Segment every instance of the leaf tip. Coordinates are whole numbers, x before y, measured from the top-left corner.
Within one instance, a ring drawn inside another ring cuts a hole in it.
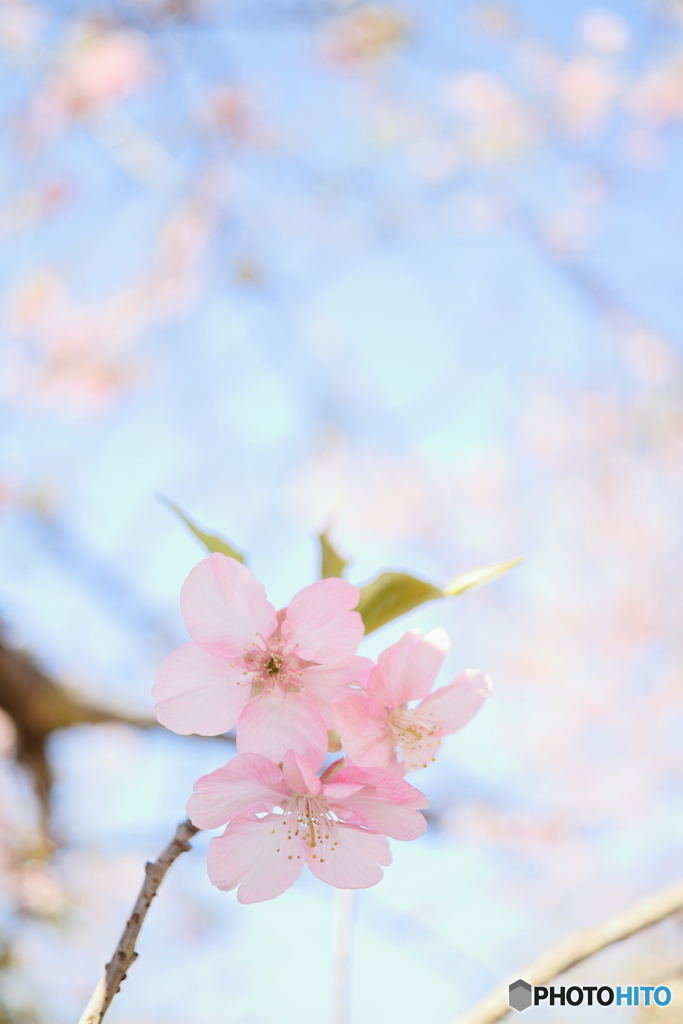
[[[320,574],[322,579],[333,577],[342,577],[344,568],[348,565],[348,561],[343,558],[338,552],[329,539],[328,528],[325,528],[322,532],[318,534],[318,538],[320,545]]]
[[[185,524],[210,553],[220,553],[228,557],[233,558],[243,564],[245,563],[245,556],[238,550],[218,536],[206,532],[199,527],[177,506],[167,498],[157,492],[157,497],[169,507]]]
[[[517,557],[497,563],[471,570],[455,577],[442,591],[444,596],[455,596],[473,587],[482,585],[495,579],[524,561],[524,556]]]

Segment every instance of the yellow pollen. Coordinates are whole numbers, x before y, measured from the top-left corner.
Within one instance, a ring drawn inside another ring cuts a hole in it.
[[[283,663],[283,659],[281,655],[271,654],[266,665],[266,670],[270,676],[275,676],[280,673]]]

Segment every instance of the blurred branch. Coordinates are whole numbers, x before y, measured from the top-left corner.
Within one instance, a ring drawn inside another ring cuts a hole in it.
[[[41,810],[41,826],[46,837],[49,832],[50,805],[49,800],[53,777],[46,750],[47,741],[53,732],[79,724],[120,723],[144,729],[161,728],[155,719],[132,715],[91,704],[44,674],[29,654],[9,647],[0,638],[0,708],[10,716],[16,729],[16,760],[30,773]],[[213,738],[234,743],[234,735],[221,735]]]
[[[127,971],[138,955],[134,947],[144,919],[168,869],[181,853],[188,851],[191,847],[189,840],[200,830],[187,820],[177,827],[174,837],[155,862],[147,862],[145,869],[145,879],[111,960],[105,967],[105,971],[93,993],[78,1024],[100,1024],[108,1008],[126,976]]]
[[[537,959],[508,978],[466,1013],[454,1019],[452,1024],[493,1024],[505,1016],[510,1009],[508,999],[508,987],[510,982],[522,978],[533,986],[545,984],[575,965],[603,949],[663,920],[683,908],[683,882],[678,882],[654,896],[643,900],[623,912],[612,917],[597,927],[569,935],[557,945],[548,950]]]
[[[10,648],[0,640],[0,706],[11,718],[16,729],[16,759],[30,772],[41,808],[43,826],[46,831],[49,817],[49,797],[52,780],[52,774],[46,753],[46,743],[50,735],[56,730],[84,723],[118,722],[143,728],[155,727],[158,723],[154,720],[129,715],[89,704],[44,674],[29,654]]]
[[[550,262],[590,304],[594,306],[604,318],[619,314],[634,325],[644,330],[658,334],[662,333],[661,326],[652,322],[652,316],[647,316],[636,309],[633,301],[634,295],[628,297],[621,294],[617,288],[602,277],[585,261],[562,258],[550,242],[537,218],[532,214],[524,204],[520,204],[514,223],[516,228],[542,256]]]
[[[94,137],[117,161],[132,177],[148,188],[156,189],[167,180],[172,180],[178,173],[174,160],[158,141],[137,125],[122,111],[113,111],[90,122],[90,127]]]

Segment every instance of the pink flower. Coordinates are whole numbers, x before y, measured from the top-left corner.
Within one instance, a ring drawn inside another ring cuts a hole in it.
[[[221,768],[199,779],[187,806],[188,816],[200,828],[215,828],[230,822],[222,836],[211,839],[208,856],[208,873],[212,884],[227,892],[239,885],[237,899],[244,904],[275,898],[292,885],[306,864],[319,879],[339,888],[365,888],[377,883],[384,876],[380,865],[389,865],[391,858],[386,836],[404,840],[415,839],[426,830],[426,821],[418,810],[429,805],[424,795],[393,773],[385,769],[345,766],[343,761],[334,762],[319,779],[313,766],[322,764],[322,758],[312,764],[307,758],[291,750],[285,755],[282,768],[261,754],[239,754]]]
[[[490,678],[481,671],[467,670],[449,685],[429,693],[437,673],[449,648],[449,641],[444,631],[438,628],[424,638],[420,630],[411,630],[381,654],[368,680],[367,693],[349,696],[334,707],[335,726],[350,760],[356,764],[389,768],[402,773],[410,769],[423,768],[435,757],[443,736],[463,728],[481,707],[491,690]],[[409,707],[409,703],[418,700],[419,704]]]
[[[264,587],[243,564],[216,552],[192,569],[181,591],[181,609],[192,641],[175,650],[162,664],[155,680],[156,715],[159,722],[179,734],[219,735],[238,723],[237,750],[258,752],[279,763],[289,748],[305,753],[315,761],[323,757],[328,745],[327,731],[333,728],[332,705],[352,693],[351,686],[364,687],[373,662],[354,655],[364,632],[361,616],[352,609],[358,604],[359,590],[338,578],[325,579],[301,590],[280,614],[267,600]]]

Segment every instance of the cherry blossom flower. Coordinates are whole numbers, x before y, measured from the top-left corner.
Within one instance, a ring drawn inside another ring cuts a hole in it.
[[[467,670],[450,684],[430,693],[432,685],[449,647],[448,637],[442,629],[436,629],[424,638],[420,630],[409,630],[400,641],[383,651],[368,680],[367,694],[351,695],[334,707],[335,726],[350,760],[355,764],[388,768],[399,772],[426,767],[435,757],[443,736],[463,728],[481,707],[491,688],[490,678],[479,670]]]
[[[373,664],[368,659],[354,656],[364,630],[360,615],[352,609],[358,604],[359,590],[337,577],[323,580],[302,589],[280,614],[267,600],[264,587],[243,564],[216,552],[192,569],[181,591],[181,609],[192,641],[175,650],[160,666],[153,691],[158,721],[179,734],[219,735],[238,723],[237,751],[257,752],[280,762],[291,747],[315,760],[325,754],[328,744],[328,731],[333,729],[332,705],[354,692],[350,686],[364,687]]]
[[[392,861],[386,836],[402,840],[415,839],[426,830],[426,820],[418,810],[429,806],[425,796],[388,769],[363,768],[336,761],[319,778],[314,765],[321,766],[322,758],[313,763],[291,749],[284,757],[282,768],[261,754],[238,754],[226,765],[198,780],[186,808],[191,821],[200,828],[215,828],[229,822],[225,832],[209,842],[208,873],[212,884],[227,892],[239,885],[237,900],[245,904],[271,899],[281,894],[297,880],[305,863],[320,880],[339,888],[365,888],[376,884],[383,876],[382,868]]]

